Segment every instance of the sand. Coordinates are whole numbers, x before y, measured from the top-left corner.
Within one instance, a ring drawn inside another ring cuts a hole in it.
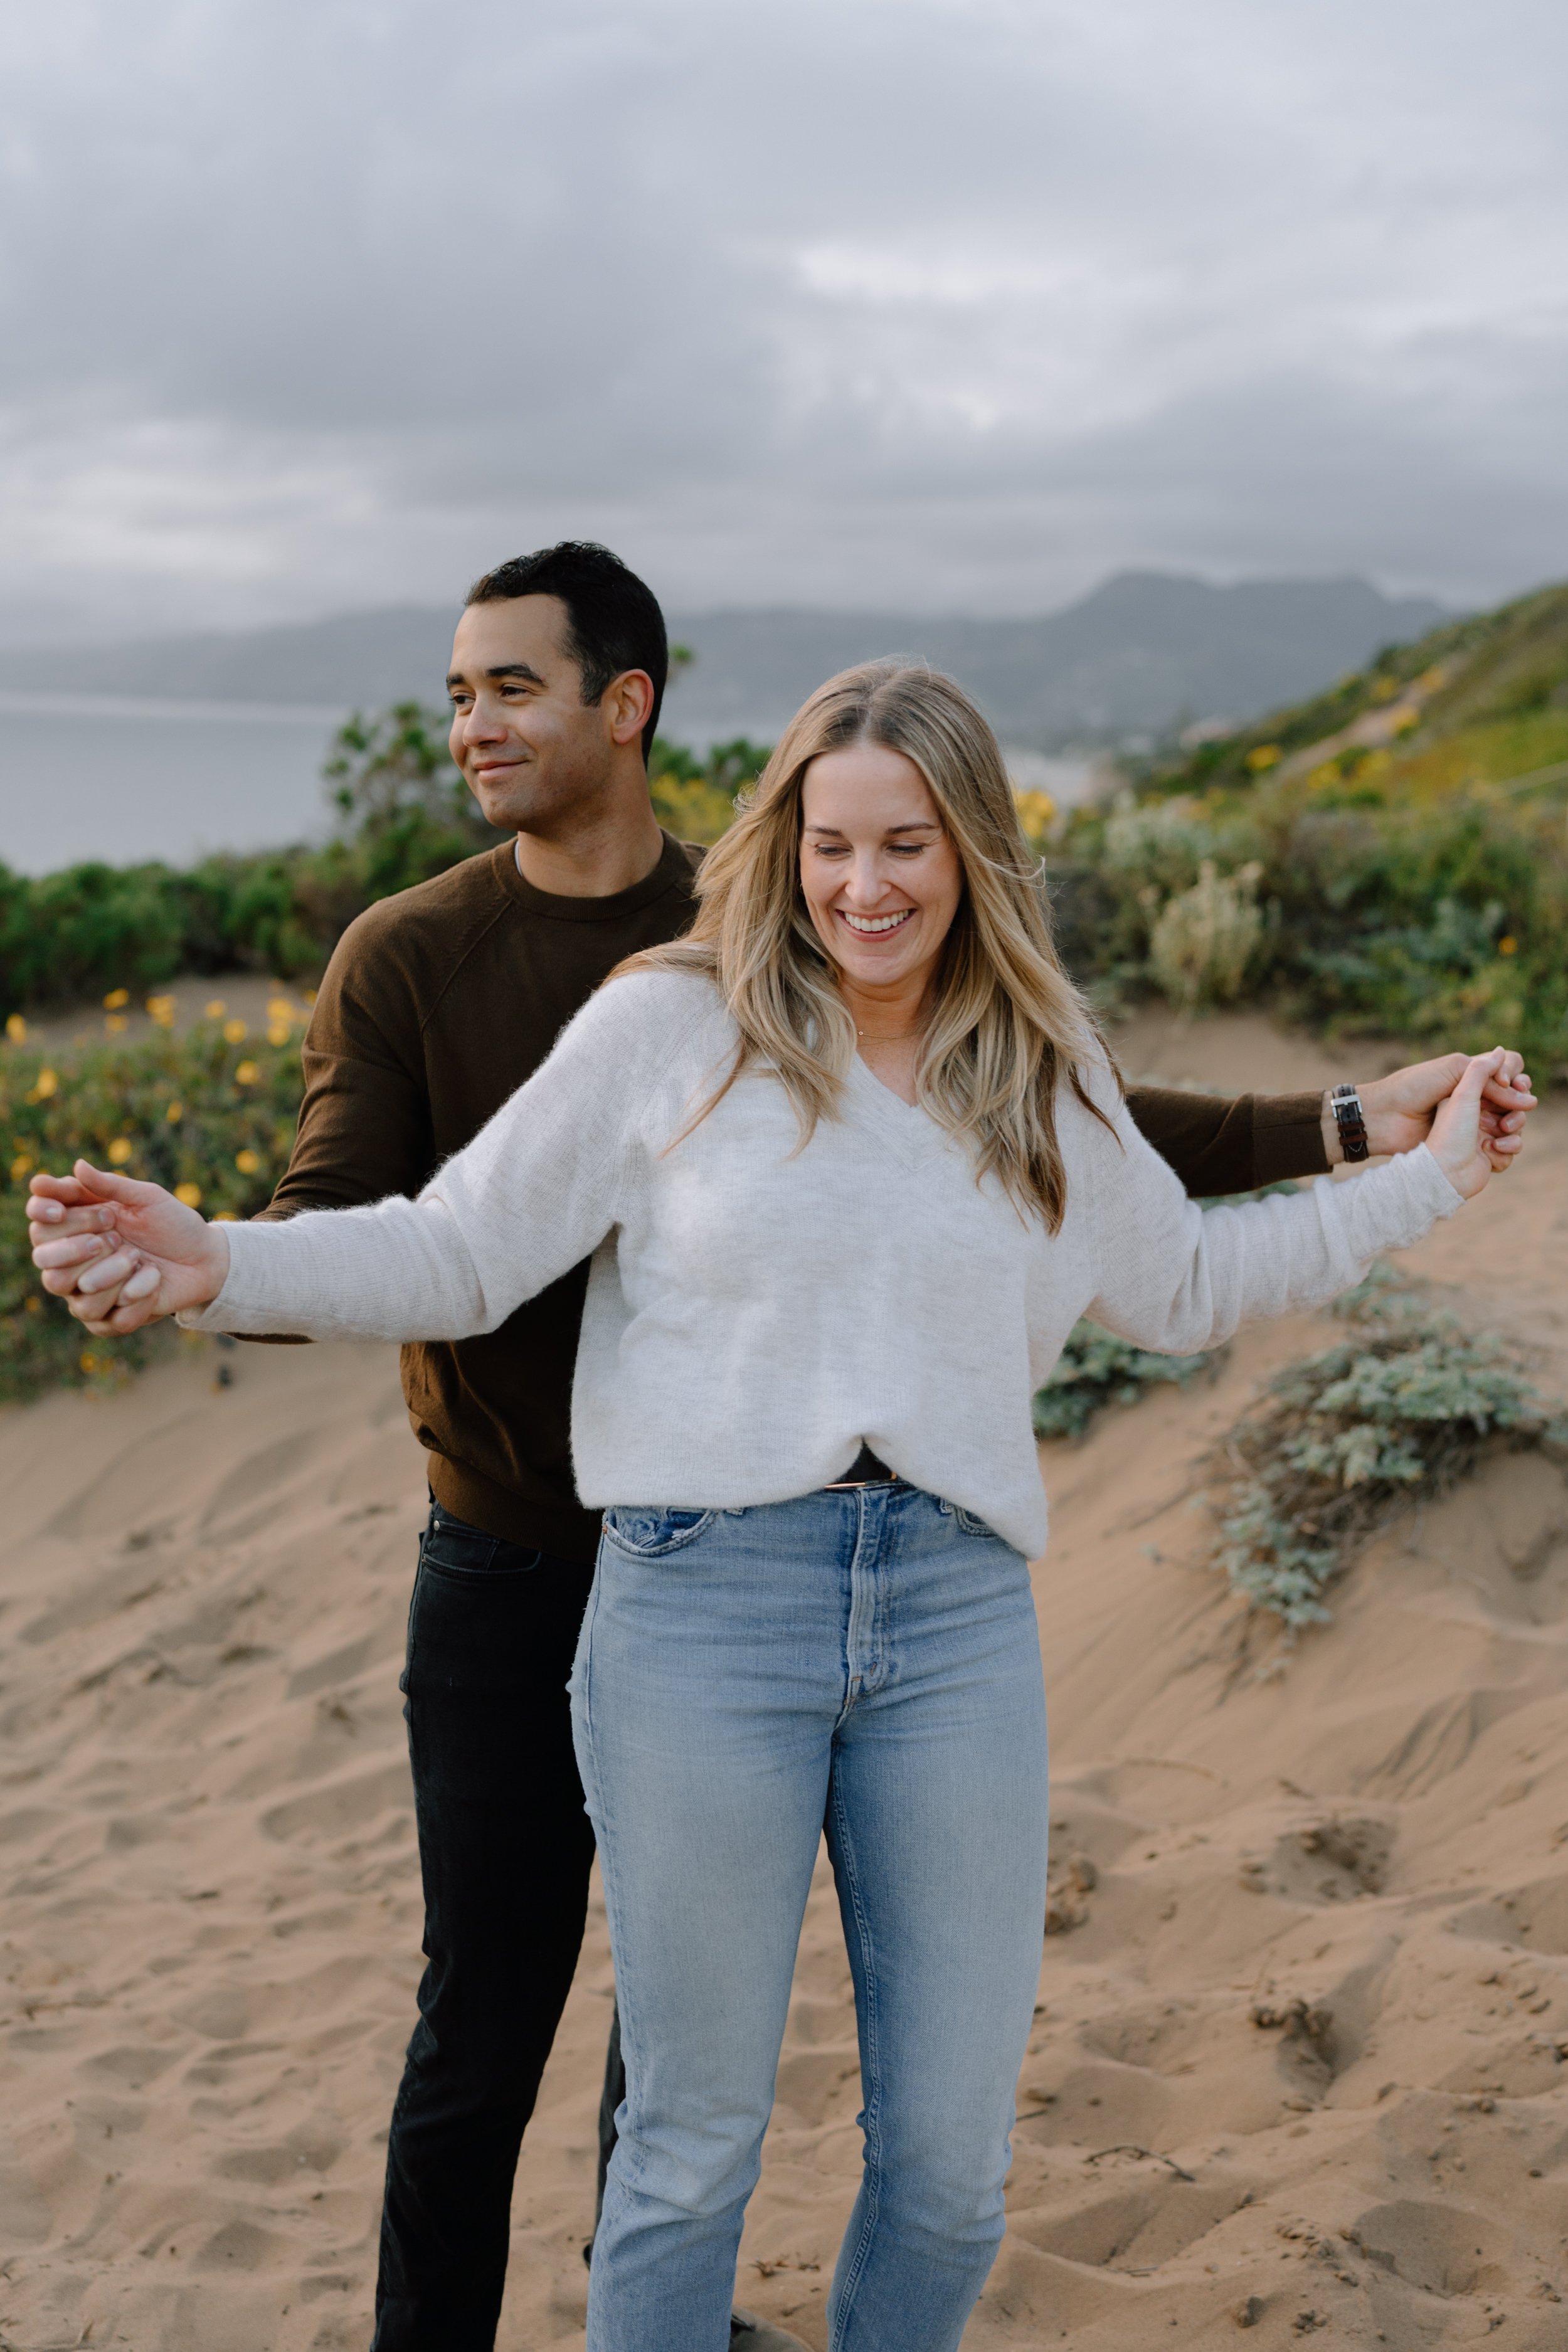
[[[1053,1719],[1056,1931],[1045,1939],[1037,2030],[1021,2081],[1008,2238],[964,2342],[974,2352],[1067,2342],[1085,2352],[1254,2345],[1563,2347],[1568,2328],[1568,1489],[1542,1460],[1510,1458],[1373,1547],[1337,1593],[1335,1622],[1287,1652],[1241,1617],[1204,1560],[1203,1454],[1273,1366],[1323,1340],[1325,1324],[1304,1318],[1243,1336],[1214,1380],[1105,1416],[1084,1445],[1046,1449],[1056,1536],[1037,1579]],[[119,1396],[55,1396],[0,1417],[0,2347],[269,2352],[367,2344],[384,2134],[419,1967],[416,1873],[396,1677],[423,1484],[386,1350],[230,1349],[191,1342]],[[806,1924],[774,2122],[742,2249],[742,2298],[820,2347],[826,2285],[858,2167],[853,2020],[831,1889],[820,1873]],[[502,2352],[581,2346],[597,2090],[612,1976],[599,1906],[519,2175]],[[1568,1114],[1547,1112],[1526,1164],[1408,1260],[1541,1352],[1542,1379],[1568,1391]],[[1141,1034],[1132,1066],[1200,1082],[1313,1084],[1342,1065],[1242,1021]]]

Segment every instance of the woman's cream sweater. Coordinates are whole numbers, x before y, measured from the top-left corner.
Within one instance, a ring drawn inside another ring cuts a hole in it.
[[[967,1151],[855,1061],[837,1117],[822,1122],[804,1150],[784,1089],[768,1072],[747,1075],[689,1135],[671,1142],[729,1064],[736,1032],[712,985],[697,975],[645,971],[607,982],[563,1032],[549,1059],[416,1198],[228,1228],[231,1270],[216,1302],[180,1319],[201,1329],[329,1338],[456,1339],[488,1330],[584,1257],[593,1258],[573,1397],[574,1471],[584,1502],[736,1507],[796,1496],[839,1476],[864,1442],[906,1479],[980,1516],[1026,1555],[1042,1549],[1047,1528],[1029,1405],[1080,1315],[1149,1349],[1190,1353],[1225,1339],[1243,1319],[1311,1307],[1357,1281],[1379,1252],[1409,1244],[1461,1202],[1426,1147],[1347,1181],[1202,1213],[1126,1116],[1107,1069],[1085,1074],[1110,1130],[1064,1088],[1057,1107],[1068,1207],[1058,1234],[1016,1209],[993,1178],[976,1183]]]

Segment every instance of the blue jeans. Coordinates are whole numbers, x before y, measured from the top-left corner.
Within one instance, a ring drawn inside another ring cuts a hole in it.
[[[588,2352],[724,2352],[743,2211],[758,2175],[807,1892],[825,1825],[854,1980],[862,2071],[864,2173],[833,2281],[829,2310],[833,2352],[952,2352],[1000,2242],[1016,2079],[1033,2018],[1045,1913],[1047,1815],[1045,1709],[1037,1627],[1025,1560],[984,1525],[901,1482],[731,1512],[618,1507],[609,1512],[572,1683],[576,1751],[602,1861],[617,1980],[627,2085],[592,2262]]]

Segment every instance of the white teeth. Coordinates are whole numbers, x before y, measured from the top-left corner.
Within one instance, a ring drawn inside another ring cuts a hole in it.
[[[898,927],[913,912],[913,908],[901,910],[893,916],[878,919],[869,919],[846,913],[844,919],[851,928],[863,933],[882,933]]]

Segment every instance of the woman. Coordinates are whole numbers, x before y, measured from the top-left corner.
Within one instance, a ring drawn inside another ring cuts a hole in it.
[[[591,2273],[590,2352],[722,2352],[743,2209],[757,2174],[807,1886],[825,1820],[854,1976],[864,2084],[865,2173],[831,2291],[831,2342],[842,2352],[946,2352],[957,2344],[1000,2240],[1014,2093],[1035,2001],[1046,1894],[1046,1738],[1040,1663],[1026,1562],[1047,1533],[1027,1403],[1082,1312],[1149,1348],[1196,1350],[1254,1316],[1321,1302],[1486,1183],[1479,1097],[1501,1052],[1473,1061],[1423,1148],[1350,1182],[1202,1216],[1124,1115],[1110,1059],[1052,948],[1047,910],[994,738],[958,688],[922,670],[878,664],[835,678],[807,702],[701,877],[702,909],[689,941],[632,960],[565,1030],[552,1057],[419,1197],[263,1226],[208,1225],[154,1188],[78,1168],[113,1212],[123,1244],[87,1276],[109,1328],[171,1309],[203,1329],[400,1339],[473,1334],[593,1254],[574,1398],[574,1457],[584,1500],[605,1510],[599,1567],[572,1680],[578,1754],[604,1864],[628,2082]],[[47,1179],[36,1207],[39,1264],[56,1253]]]

